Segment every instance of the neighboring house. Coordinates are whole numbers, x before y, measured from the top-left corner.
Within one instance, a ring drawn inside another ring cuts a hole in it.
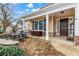
[[[75,38],[71,40],[74,41],[75,44],[79,43],[79,4],[75,3],[53,3],[55,4],[51,4],[42,8],[34,13],[27,15],[25,19],[27,23],[28,21],[30,23],[29,27],[31,31],[31,35],[36,36],[41,36],[46,37],[46,40],[49,40],[49,37],[60,36],[70,37]]]
[[[1,21],[0,19],[0,33],[4,32],[3,31],[2,19]]]
[[[21,31],[22,31],[23,27],[22,29],[23,25],[23,21],[21,20],[19,20],[17,24],[17,29]]]
[[[26,24],[24,20],[22,19],[20,19],[17,24],[17,30],[20,31],[26,31],[26,29],[27,29],[25,24]]]

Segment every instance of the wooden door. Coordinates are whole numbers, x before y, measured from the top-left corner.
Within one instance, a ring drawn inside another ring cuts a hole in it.
[[[60,35],[63,36],[68,36],[68,18],[64,19],[60,19]]]

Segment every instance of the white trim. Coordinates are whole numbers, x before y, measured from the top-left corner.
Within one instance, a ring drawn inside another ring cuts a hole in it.
[[[49,15],[46,15],[46,40],[50,39],[49,38],[49,27],[48,29],[49,23]]]
[[[79,3],[76,8],[75,6],[75,36],[79,36]]]
[[[73,21],[73,16],[68,16],[70,17],[65,17],[62,19],[67,18],[68,18],[68,36],[73,36],[73,34],[70,34],[70,19],[71,17]],[[57,33],[58,27],[57,26],[57,22],[56,25],[56,35],[60,35],[60,33],[61,32]],[[58,19],[59,20],[62,18],[57,18],[56,23]],[[60,31],[60,27],[59,27],[59,31]],[[60,26],[60,24],[58,25]]]
[[[39,20],[38,22],[38,31],[42,31],[40,30],[39,29]]]
[[[44,23],[43,19],[39,19],[41,20],[33,20],[35,21],[33,22],[38,21],[38,30],[35,30],[35,22],[34,25],[34,31],[43,31],[44,29]],[[43,21],[43,29],[41,30],[39,30],[39,21]]]
[[[60,35],[60,18],[57,18],[57,20],[56,20],[56,35]],[[58,25],[58,21],[59,21],[59,25]],[[59,31],[59,33],[58,32]],[[58,27],[59,26],[59,27]]]

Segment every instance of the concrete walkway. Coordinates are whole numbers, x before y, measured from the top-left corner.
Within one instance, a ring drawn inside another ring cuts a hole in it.
[[[55,38],[50,38],[51,40],[51,44],[59,51],[67,56],[79,56],[79,47],[74,46],[74,43],[73,42],[65,41],[65,38],[57,37],[53,37]],[[63,39],[64,39],[64,40],[63,41]]]
[[[0,45],[15,45],[19,43],[19,41],[9,40],[4,39],[0,39]]]

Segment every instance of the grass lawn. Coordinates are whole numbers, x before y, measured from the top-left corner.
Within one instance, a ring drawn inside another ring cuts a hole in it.
[[[65,55],[55,49],[51,44],[50,42],[43,39],[33,38],[26,38],[25,41],[24,41],[20,43],[19,42],[19,46],[25,50],[25,55],[28,56],[63,56]]]

